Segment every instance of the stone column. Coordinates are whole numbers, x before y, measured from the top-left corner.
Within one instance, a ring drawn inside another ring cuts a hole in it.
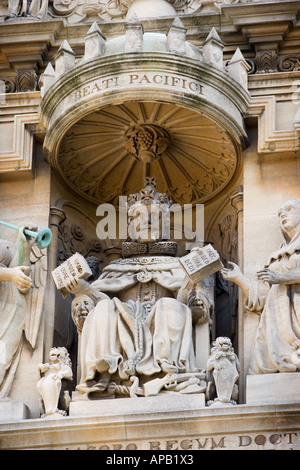
[[[44,353],[45,357],[47,357],[53,345],[53,340],[55,316],[55,307],[56,287],[52,276],[52,272],[56,267],[57,262],[58,242],[59,225],[65,221],[66,215],[64,211],[57,207],[50,207],[50,226],[52,233],[52,240],[48,249],[48,265],[47,288],[45,305],[47,306],[47,310],[45,317],[45,330]]]
[[[237,354],[239,358],[241,366],[239,389],[239,399],[242,404],[245,399],[244,357],[244,307],[245,301],[244,294],[240,288],[238,291],[238,349]],[[244,198],[243,191],[243,187],[239,186],[236,193],[230,198],[230,202],[232,206],[236,209],[237,213],[238,242],[237,264],[238,264],[242,272],[244,271],[244,238],[243,234],[244,230],[243,215],[243,204]]]

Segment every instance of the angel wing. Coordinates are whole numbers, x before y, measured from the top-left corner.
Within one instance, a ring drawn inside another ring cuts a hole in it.
[[[24,329],[26,338],[34,350],[36,345],[40,324],[43,307],[44,296],[47,276],[47,249],[40,249],[34,244],[32,247],[30,256],[31,270],[31,277],[33,284],[33,286],[26,296],[26,311],[25,325]]]

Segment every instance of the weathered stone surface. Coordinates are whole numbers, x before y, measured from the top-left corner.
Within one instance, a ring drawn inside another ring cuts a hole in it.
[[[256,405],[258,406],[266,404],[281,404],[290,403],[295,404],[300,402],[300,393],[298,393],[300,380],[300,373],[283,373],[281,374],[248,375],[246,379],[246,403],[249,405]]]
[[[172,413],[181,412],[182,410],[197,411],[201,408],[205,407],[205,398],[204,394],[198,394],[186,396],[169,393],[151,397],[138,397],[129,399],[125,398],[98,400],[80,400],[80,396],[76,392],[70,405],[69,417],[90,416],[118,416],[131,417],[153,412],[154,409],[158,414],[163,416],[166,413]]]
[[[2,423],[11,423],[16,421],[20,421],[28,419],[29,415],[29,410],[27,406],[23,402],[19,401],[8,400],[6,401],[0,401],[0,428]]]
[[[299,417],[299,405],[272,405],[252,406],[244,405],[227,408],[188,410],[169,411],[158,414],[154,412],[115,415],[79,417],[67,417],[61,420],[26,420],[18,423],[2,424],[0,428],[0,435],[1,449],[82,450],[169,450],[230,450],[300,450]]]

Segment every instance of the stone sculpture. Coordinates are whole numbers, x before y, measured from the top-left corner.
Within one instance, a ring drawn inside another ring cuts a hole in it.
[[[243,291],[247,299],[247,308],[249,312],[261,313],[261,317],[256,336],[249,368],[249,374],[258,374],[282,372],[295,372],[299,370],[300,366],[298,358],[300,347],[300,324],[299,320],[300,310],[299,298],[300,266],[300,199],[291,199],[284,203],[278,212],[279,223],[285,240],[279,249],[272,254],[264,269],[257,273],[257,279],[249,279],[241,273],[240,269],[235,263],[229,263],[231,267],[222,269],[223,279],[236,283]]]
[[[176,256],[176,243],[141,236],[149,229],[149,213],[152,206],[168,208],[169,201],[165,194],[161,194],[156,191],[156,180],[149,178],[145,189],[129,198],[129,214],[142,205],[149,211],[140,226],[139,238],[133,239],[134,230],[129,230],[132,240],[123,244],[124,258],[113,262],[104,268],[98,280],[90,284],[81,278],[77,283],[77,287],[73,285],[68,290],[75,295],[72,306],[72,315],[82,332],[80,340],[81,378],[77,390],[82,394],[108,396],[118,394],[147,396],[158,394],[162,388],[183,393],[204,392],[206,384],[202,384],[206,374],[196,366],[192,337],[193,321],[197,322],[200,317],[209,320],[212,301],[201,283],[195,284],[187,280],[185,273]]]
[[[30,1],[26,0],[8,0],[8,16],[4,19],[12,19],[18,17],[32,17],[42,19],[46,17],[48,9],[48,0],[34,0]]]
[[[69,396],[68,392],[64,392],[64,404],[65,410],[59,410],[58,407],[62,383],[62,379],[72,380],[73,376],[71,365],[71,363],[67,349],[63,347],[54,348],[51,349],[49,354],[50,362],[43,364],[39,364],[38,368],[41,378],[36,386],[41,396],[40,408],[41,410],[41,417],[57,417],[66,416],[69,402]]]
[[[240,364],[238,358],[234,352],[230,338],[224,337],[219,337],[214,341],[210,356],[207,363],[207,373],[211,372],[213,380],[209,383],[208,390],[214,388],[218,397],[213,400],[208,401],[208,405],[213,406],[235,405],[238,395],[238,389],[236,382],[239,376],[240,368]]]
[[[33,349],[35,348],[40,324],[46,277],[46,252],[33,245],[36,239],[24,235],[24,228],[37,232],[37,228],[29,224],[25,227],[21,227],[18,234],[18,239],[16,244],[6,240],[0,240],[0,345],[0,399],[6,399],[9,393],[13,379],[15,375],[23,345],[23,332],[25,333],[25,337]]]

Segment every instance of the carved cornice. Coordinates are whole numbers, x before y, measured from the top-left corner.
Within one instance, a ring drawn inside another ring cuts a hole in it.
[[[143,186],[145,176],[157,176],[160,186],[159,190],[166,193],[174,203],[185,204],[202,203],[214,197],[227,186],[237,171],[241,147],[247,144],[242,114],[247,110],[250,95],[247,90],[247,65],[241,53],[236,53],[225,69],[223,61],[221,40],[213,27],[203,47],[203,53],[194,50],[184,37],[174,38],[175,20],[167,36],[145,33],[143,39],[147,52],[124,53],[127,35],[103,44],[104,39],[97,25],[93,24],[92,28],[99,54],[90,61],[87,53],[80,62],[75,62],[73,50],[65,42],[51,72],[53,81],[42,91],[41,116],[47,133],[44,143],[45,157],[73,189],[94,203],[106,203],[117,204],[119,195],[129,196]],[[180,45],[174,52],[170,52],[171,36],[175,43]],[[161,46],[164,41],[164,51],[157,51],[157,40]],[[90,40],[91,30],[86,36],[86,44]]]
[[[56,14],[51,11],[53,2],[49,2],[49,12],[46,20],[27,17],[21,17],[4,22],[4,18],[7,13],[7,2],[0,5],[1,48],[2,52],[0,80],[15,80],[17,71],[37,68],[41,74],[48,60],[52,60],[53,55],[65,38],[69,40],[72,47],[76,48],[76,53],[79,58],[83,48],[83,38],[92,21],[100,22],[103,34],[108,37],[114,37],[123,34],[126,10],[116,12],[116,16],[107,12],[104,2],[98,0],[94,2],[85,0],[65,2],[58,0],[67,11]],[[216,2],[217,7],[212,10],[205,3],[194,0],[194,5],[188,4],[184,13],[181,8],[177,10],[184,24],[190,42],[200,49],[213,24],[217,29],[221,37],[226,43],[225,58],[229,60],[238,45],[241,49],[246,59],[255,60],[256,48],[262,46],[264,50],[268,44],[268,49],[274,48],[281,52],[279,56],[299,54],[299,2],[292,0],[267,2],[263,1],[247,2]],[[156,18],[155,23],[155,30],[166,33],[174,18]],[[153,26],[153,19],[144,19],[143,24],[145,31],[149,31]],[[92,16],[85,14],[82,10],[85,4]],[[103,9],[101,19],[94,7]],[[72,13],[73,4],[78,5]],[[110,6],[114,5],[115,1],[110,1]],[[222,31],[218,30],[222,23]]]

